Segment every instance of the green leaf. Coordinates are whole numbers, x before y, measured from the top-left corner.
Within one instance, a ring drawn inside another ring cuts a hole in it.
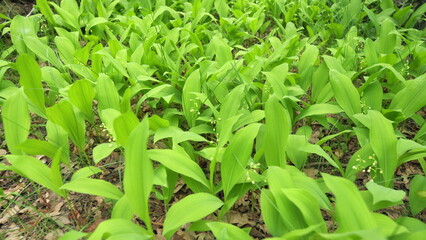
[[[110,142],[112,143],[104,143],[100,144],[93,148],[93,160],[95,164],[99,163],[101,160],[109,156],[118,146],[115,142]]]
[[[11,163],[15,172],[51,190],[59,195],[63,195],[59,189],[60,185],[59,186],[57,182],[53,181],[51,173],[51,169],[39,160],[35,158],[30,156],[6,155],[7,160]]]
[[[36,61],[30,56],[26,54],[19,56],[16,62],[16,66],[20,76],[20,85],[24,87],[24,91],[30,102],[32,104],[39,110],[43,118],[46,111],[45,106],[44,89],[42,85],[41,72],[40,68]]]
[[[310,106],[305,109],[298,115],[294,121],[297,121],[303,118],[308,116],[319,115],[332,114],[336,114],[344,111],[338,106],[338,105],[326,103],[318,103],[320,104],[315,104]]]
[[[284,226],[284,221],[281,216],[274,196],[271,191],[271,190],[266,189],[262,189],[260,203],[262,214],[262,216],[270,234],[273,236],[278,237],[282,236],[283,234],[287,232],[287,229],[283,227]]]
[[[148,201],[152,189],[154,172],[152,163],[148,156],[147,145],[149,134],[148,118],[144,118],[142,122],[137,125],[131,133],[125,146],[125,160],[124,179],[123,184],[125,193],[130,203],[130,205],[145,223],[150,231],[152,230],[149,214],[149,208]]]
[[[374,152],[377,157],[378,166],[383,173],[378,176],[382,176],[384,181],[384,186],[391,187],[393,183],[394,174],[398,164],[397,151],[397,141],[391,121],[384,117],[380,112],[373,110],[369,110],[367,115],[363,115],[359,114],[355,116],[362,124],[369,128],[369,136],[371,145]]]
[[[261,124],[251,124],[238,131],[231,140],[230,143],[226,149],[222,158],[221,169],[222,184],[225,196],[225,200],[226,199],[231,190],[235,185],[241,181],[244,176],[246,170],[246,166],[250,157],[252,152],[253,144],[254,140],[257,135],[260,125]]]
[[[209,183],[205,175],[200,166],[185,154],[181,153],[180,151],[167,149],[154,149],[148,151],[149,155],[149,158],[159,162],[166,167],[173,171],[183,175],[191,178],[197,181],[202,184],[208,188],[210,187]]]
[[[337,231],[342,233],[354,231],[363,230],[373,229],[377,227],[376,221],[361,196],[356,187],[353,183],[346,179],[329,175],[324,173],[321,173],[327,186],[333,193],[336,199],[336,205],[335,203],[336,213],[336,219],[339,227]]]
[[[64,184],[60,189],[65,189],[71,191],[99,196],[116,200],[120,199],[124,195],[117,187],[110,183],[104,180],[95,179],[87,178],[77,178],[70,182]]]
[[[285,195],[300,211],[304,219],[308,226],[320,224],[321,226],[319,231],[325,233],[327,232],[327,228],[323,218],[320,211],[319,205],[317,200],[311,193],[304,189],[292,188],[288,188],[286,189],[282,189],[282,191]]]
[[[23,38],[26,45],[31,51],[35,53],[40,60],[49,62],[50,63],[58,69],[63,69],[63,65],[59,60],[54,51],[46,44],[42,42],[39,38],[32,36],[24,36]]]
[[[30,155],[43,155],[47,156],[52,159],[53,159],[58,149],[59,148],[55,145],[49,142],[35,139],[28,139],[23,142],[23,143],[19,145],[20,150],[21,149],[26,153]]]
[[[115,219],[111,219],[101,222],[96,229],[90,236],[87,240],[99,240],[104,239],[108,236],[107,238],[112,240],[113,239],[117,240],[120,239],[130,239],[147,240],[152,239],[153,236],[148,233],[145,229],[138,225],[134,223],[129,219],[123,219],[117,218]],[[130,233],[130,238],[129,236]]]
[[[130,202],[125,193],[119,200],[118,200],[114,206],[111,214],[111,218],[117,218],[130,220],[132,219],[134,215],[134,211],[133,209],[128,206],[130,206]]]
[[[59,240],[78,240],[83,238],[87,235],[89,234],[87,233],[81,232],[73,230],[71,230],[60,237]]]
[[[195,122],[197,118],[199,109],[201,106],[201,101],[192,93],[195,92],[200,92],[200,75],[199,70],[195,70],[197,71],[192,72],[187,79],[186,78],[185,84],[182,90],[182,104],[184,115],[190,127],[194,127],[195,126]]]
[[[64,100],[47,109],[47,115],[49,120],[58,125],[62,127],[68,134],[71,140],[80,150],[84,150],[85,140],[85,129],[84,120],[76,115],[71,104],[67,101]]]
[[[73,175],[71,179],[71,181],[72,181],[79,178],[86,178],[98,173],[102,173],[103,171],[100,169],[96,167],[92,166],[88,166],[83,168],[82,168],[76,171]]]
[[[424,94],[426,91],[426,74],[424,74],[413,80],[406,81],[406,87],[397,93],[393,98],[389,109],[401,110],[404,117],[408,118],[419,110],[426,105],[426,94]]]
[[[248,240],[252,239],[249,234],[242,229],[235,226],[231,224],[222,222],[209,222],[205,224],[210,228],[210,229],[213,233],[216,238],[216,239],[227,240],[233,240],[237,239],[242,240]]]
[[[268,166],[279,166],[284,167],[286,164],[286,156],[285,152],[287,145],[288,138],[291,131],[291,119],[287,109],[282,106],[277,97],[273,96],[268,99],[265,108],[265,125],[266,129],[265,138],[265,159]]]
[[[113,81],[105,74],[99,74],[99,77],[96,83],[96,92],[97,96],[96,97],[98,101],[98,111],[101,112],[105,109],[111,108],[119,111],[120,110],[119,99],[119,95],[116,87]]]
[[[349,118],[353,119],[353,115],[361,112],[360,97],[358,91],[352,83],[351,79],[343,74],[331,68],[330,73],[330,82],[335,95],[335,97],[338,103],[342,108],[348,116]]]
[[[36,23],[34,18],[30,18],[19,15],[16,15],[11,22],[10,27],[10,33],[12,42],[19,55],[27,54],[31,53],[29,49],[27,47],[23,39],[24,36],[32,36],[36,37],[37,35],[38,30],[39,26]]]
[[[127,142],[128,137],[134,128],[138,125],[139,121],[135,115],[131,112],[126,112],[115,118],[113,122],[113,128],[115,132],[116,136],[116,140],[120,145],[125,146]]]
[[[68,91],[68,96],[70,100],[71,103],[79,109],[90,123],[93,123],[94,119],[94,116],[92,106],[92,102],[94,98],[95,94],[92,84],[89,81],[85,80],[78,80],[71,85]]]
[[[409,196],[409,203],[410,209],[413,215],[416,215],[421,211],[426,208],[426,176],[416,175],[411,182]]]
[[[395,26],[391,19],[390,18],[386,18],[381,24],[380,33],[380,35],[377,41],[378,48],[380,53],[385,54],[392,54],[396,46],[397,37],[398,36],[391,32],[395,31]]]
[[[46,18],[49,23],[49,24],[53,25],[57,25],[55,24],[55,20],[53,14],[53,13],[49,5],[47,0],[36,0],[36,2],[37,6],[40,11]]]
[[[21,90],[17,90],[16,93],[11,96],[5,101],[1,110],[2,119],[4,127],[4,132],[5,138],[9,151],[13,154],[19,155],[24,153],[23,149],[18,146],[25,141],[29,134],[29,132],[31,121],[26,100],[24,95]]]
[[[175,231],[179,229],[179,227],[186,223],[196,221],[208,215],[216,210],[223,205],[222,201],[213,195],[206,193],[195,193],[197,194],[192,194],[184,198],[178,202],[172,205],[167,214],[164,222],[163,235],[169,238],[172,236]]]
[[[378,184],[371,180],[366,184],[366,186],[368,190],[372,195],[373,199],[373,204],[377,204],[377,203],[385,201],[386,202],[393,202],[391,203],[397,204],[402,203],[402,199],[404,198],[405,194],[405,192],[401,190],[396,190],[389,188],[384,187]]]

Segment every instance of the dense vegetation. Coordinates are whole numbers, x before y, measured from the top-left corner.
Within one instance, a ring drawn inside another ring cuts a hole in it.
[[[61,239],[145,239],[190,236],[200,239],[247,239],[257,238],[292,239],[420,239],[425,236],[426,172],[426,54],[424,22],[425,4],[396,4],[391,0],[232,0],[157,0],[38,0],[29,16],[0,16],[4,20],[1,25],[3,50],[0,56],[1,155],[2,197],[3,226],[14,219],[9,210],[19,206],[32,206],[33,211],[52,222],[44,228],[68,231]],[[106,213],[82,222],[78,216],[86,213],[78,207],[93,194]],[[68,215],[68,222],[57,220],[48,212],[57,211],[49,203],[51,196]],[[241,224],[230,219],[241,209],[253,213],[252,224]],[[27,188],[36,194],[26,196],[19,187],[22,181],[32,182]],[[396,216],[385,212],[398,206],[404,210]],[[46,209],[40,210],[40,201],[30,202],[32,198],[40,199]],[[400,171],[409,167],[415,169],[410,173]],[[34,238],[43,238],[49,229]],[[9,230],[2,237],[11,237]]]

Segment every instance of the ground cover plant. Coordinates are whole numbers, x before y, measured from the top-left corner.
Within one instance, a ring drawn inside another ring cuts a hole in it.
[[[30,14],[11,17],[1,13],[2,51],[0,56],[1,156],[1,225],[3,238],[121,239],[419,239],[426,234],[426,161],[426,54],[424,22],[425,3],[382,0],[300,0],[296,1],[276,0],[205,0],[158,1],[146,0],[37,0]]]

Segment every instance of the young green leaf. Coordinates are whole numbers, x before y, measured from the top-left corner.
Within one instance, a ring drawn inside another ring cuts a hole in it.
[[[93,111],[92,106],[92,102],[94,98],[95,94],[92,84],[89,81],[85,80],[78,80],[71,85],[68,91],[68,96],[72,104],[78,108],[83,113],[87,120],[91,123],[93,123],[94,119]]]
[[[125,164],[123,185],[124,187],[124,191],[130,203],[130,205],[148,227],[149,230],[152,231],[151,222],[150,222],[148,201],[153,185],[153,176],[154,172],[151,160],[148,158],[147,144],[149,133],[148,119],[144,118],[142,122],[137,125],[131,133],[125,146]]]
[[[138,125],[139,121],[135,115],[131,112],[126,112],[115,118],[113,122],[113,128],[115,132],[116,136],[116,140],[120,145],[125,146],[128,138],[133,129]]]
[[[238,131],[231,140],[223,155],[221,166],[221,170],[222,184],[225,196],[225,200],[226,199],[231,190],[242,178],[246,168],[247,164],[252,152],[253,144],[254,140],[257,135],[260,125],[261,124],[252,124]]]
[[[64,189],[75,192],[88,194],[100,196],[116,200],[120,199],[124,195],[117,187],[110,183],[104,180],[87,178],[78,178],[64,184],[60,189]]]
[[[159,162],[171,170],[193,179],[197,181],[205,186],[209,188],[210,186],[208,181],[205,175],[200,166],[186,155],[177,150],[163,149],[159,150],[159,149],[148,150],[149,158]]]
[[[40,68],[34,58],[28,55],[24,54],[24,55],[19,56],[16,62],[16,66],[20,76],[20,84],[24,87],[24,91],[30,102],[32,104],[38,109],[43,118],[46,112],[45,103],[44,93],[44,89],[42,85],[41,72]]]
[[[113,81],[105,74],[99,74],[98,81],[97,79],[96,92],[97,96],[96,97],[98,101],[98,111],[101,112],[105,109],[111,108],[119,111],[120,109],[119,100],[119,96],[118,91]]]
[[[348,180],[343,178],[337,177],[322,173],[325,182],[327,186],[333,193],[336,199],[336,217],[339,227],[337,231],[342,233],[347,232],[372,229],[376,228],[377,224],[372,214],[368,208],[354,184]],[[350,204],[350,207],[347,205]]]
[[[15,92],[16,93],[9,97],[4,103],[1,111],[2,119],[4,127],[4,135],[9,151],[13,154],[19,155],[25,152],[19,145],[25,141],[29,134],[29,132],[31,121],[26,100],[24,95],[20,89]]]
[[[411,186],[409,194],[409,204],[411,211],[414,215],[416,215],[425,208],[426,208],[426,176],[416,175],[413,179],[411,183]]]
[[[404,117],[408,118],[415,113],[420,109],[426,105],[426,94],[424,94],[426,91],[426,75],[424,74],[413,80],[406,81],[406,87],[397,93],[393,98],[389,109],[401,110]]]
[[[22,155],[23,156],[13,155],[7,155],[6,157],[13,167],[13,170],[17,173],[51,190],[57,194],[63,197],[62,191],[58,188],[62,185],[52,179],[51,170],[50,168],[34,157]]]
[[[99,161],[100,161],[108,156],[118,147],[117,143],[113,142],[109,143],[104,143],[100,144],[93,148],[93,160],[95,164],[99,163]]]
[[[209,222],[205,224],[210,228],[210,229],[213,233],[216,238],[216,239],[227,240],[232,240],[236,239],[243,240],[250,240],[252,239],[249,234],[242,229],[238,228],[238,227],[228,223],[220,222]]]
[[[84,150],[85,140],[85,127],[84,120],[75,114],[74,110],[70,102],[64,100],[47,109],[47,115],[49,120],[58,125],[62,127],[68,134],[71,140],[80,150]]]
[[[174,232],[181,226],[186,223],[195,221],[199,220],[204,217],[213,212],[223,205],[222,201],[213,195],[206,193],[195,193],[197,194],[192,194],[184,198],[172,206],[167,213],[165,218],[163,231],[163,235],[170,239]]]
[[[101,222],[96,229],[90,236],[87,240],[100,240],[105,238],[105,236],[108,236],[108,239],[116,239],[114,240],[123,239],[130,239],[147,240],[152,239],[153,236],[148,233],[145,229],[138,225],[134,223],[129,219],[114,218],[116,219],[111,219]]]
[[[291,131],[291,119],[287,109],[282,106],[278,98],[273,96],[268,99],[265,108],[265,119],[266,123],[265,126],[266,128],[265,139],[267,142],[265,144],[265,159],[268,166],[279,166],[283,167],[286,166],[286,156],[285,152],[287,145],[288,138]]]
[[[389,187],[393,185],[393,181],[394,173],[396,169],[398,164],[397,153],[397,140],[391,121],[384,117],[380,112],[373,110],[369,110],[367,115],[361,115],[359,114],[355,117],[363,124],[369,128],[369,136],[371,145],[374,152],[377,157],[378,165],[382,173],[377,176],[382,176],[384,181],[384,186]]]
[[[349,118],[353,119],[353,115],[361,112],[360,97],[358,92],[352,82],[350,78],[334,69],[330,69],[330,82],[334,92],[335,97],[338,103],[342,108],[348,116]]]

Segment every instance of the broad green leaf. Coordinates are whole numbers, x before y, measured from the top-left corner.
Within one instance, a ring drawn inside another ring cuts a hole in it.
[[[85,127],[84,120],[76,115],[72,106],[68,101],[62,101],[47,109],[47,115],[49,120],[58,125],[62,127],[68,134],[71,140],[80,150],[84,150],[85,140]]]
[[[425,208],[426,208],[426,176],[416,175],[411,182],[409,196],[409,203],[410,209],[413,215],[416,215]]]
[[[342,108],[348,116],[349,118],[353,119],[353,115],[361,112],[360,97],[355,87],[352,83],[351,79],[343,74],[331,68],[330,73],[330,79],[331,85],[333,89],[335,97],[338,103]]]
[[[124,195],[117,187],[110,183],[104,180],[87,178],[78,178],[65,184],[59,189],[64,189],[75,192],[82,193],[99,196],[116,200],[120,199]]]
[[[37,6],[40,11],[46,18],[50,25],[56,25],[55,22],[54,16],[52,11],[49,5],[47,0],[36,0],[36,2]]]
[[[262,189],[260,203],[262,215],[264,221],[269,233],[273,236],[277,237],[281,236],[285,233],[288,231],[282,226],[286,226],[284,224],[284,220],[282,219],[278,208],[277,209],[277,204],[275,198],[270,190],[266,189]]]
[[[308,143],[304,145],[299,147],[299,151],[301,151],[309,153],[314,153],[320,156],[325,158],[332,166],[338,169],[339,169],[340,172],[343,172],[343,170],[340,165],[340,164],[334,161],[319,145],[311,144]]]
[[[230,141],[230,143],[226,149],[223,156],[221,164],[221,170],[222,184],[225,196],[225,200],[226,199],[232,188],[239,182],[243,176],[246,169],[247,164],[252,152],[253,144],[254,140],[257,135],[260,125],[261,124],[252,124],[238,131]]]
[[[118,91],[113,81],[105,74],[99,74],[99,77],[97,81],[96,88],[96,92],[97,96],[96,97],[98,101],[98,111],[101,112],[105,109],[111,108],[119,111],[120,109],[119,100],[119,96]]]
[[[272,69],[272,71],[268,72],[263,72],[263,73],[266,77],[267,81],[271,84],[274,94],[281,100],[284,96],[288,95],[288,90],[284,83],[288,74],[288,70],[289,68],[288,63],[284,63],[282,64],[277,66]]]
[[[214,36],[210,42],[209,45],[208,50],[209,48],[214,52],[210,52],[216,56],[215,60],[222,66],[233,58],[232,55],[231,48],[222,37]]]
[[[24,36],[23,38],[26,45],[29,49],[33,52],[43,61],[47,61],[57,68],[62,70],[63,66],[63,65],[59,60],[54,51],[46,44],[42,42],[39,38],[32,36]]]
[[[128,206],[130,206],[130,202],[125,193],[117,202],[116,202],[112,210],[111,217],[112,218],[117,218],[130,220],[132,219],[134,215],[134,211],[133,209]]]
[[[373,199],[373,204],[376,204],[383,201],[391,202],[396,204],[401,203],[405,195],[405,192],[401,190],[396,190],[389,188],[384,187],[380,185],[379,185],[373,181],[369,181],[366,185],[366,186],[368,190],[372,195]]]
[[[186,155],[177,150],[163,149],[154,149],[148,151],[149,155],[149,158],[159,162],[166,167],[171,170],[178,173],[191,178],[197,181],[205,186],[209,188],[210,186],[208,181],[205,175],[200,166]]]
[[[385,54],[389,54],[393,53],[396,46],[397,37],[398,36],[391,32],[395,31],[395,26],[391,19],[390,18],[386,18],[381,24],[380,33],[380,35],[377,41],[378,48],[380,53]]]
[[[317,47],[313,45],[307,45],[305,50],[301,56],[300,59],[298,67],[301,74],[300,80],[299,81],[299,85],[303,88],[301,89],[307,90],[310,85],[311,85],[312,79],[312,73],[313,75],[315,69],[314,65],[318,57],[319,51]]]
[[[147,240],[152,239],[153,236],[148,233],[145,229],[138,225],[134,223],[129,219],[123,219],[117,218],[115,219],[111,219],[101,222],[96,229],[90,236],[87,240],[98,240],[105,239],[105,236],[109,236],[107,238],[112,240],[113,239],[117,240],[120,239],[130,239]]]
[[[401,110],[404,117],[407,118],[414,114],[420,109],[426,105],[426,94],[424,94],[426,91],[426,74],[424,74],[413,80],[406,81],[406,87],[397,93],[393,98],[389,109]]]
[[[98,173],[102,173],[103,171],[97,167],[92,166],[89,166],[82,168],[76,171],[72,176],[71,181],[75,180],[79,178],[87,178],[93,175]]]
[[[84,238],[88,233],[81,232],[74,230],[70,230],[72,231],[67,232],[58,239],[61,240],[78,240]]]
[[[277,97],[273,96],[268,99],[265,108],[265,125],[266,129],[265,138],[265,159],[268,166],[279,166],[283,167],[286,166],[286,156],[285,151],[287,146],[287,142],[290,134],[292,125],[290,116],[287,109],[282,106]]]
[[[53,159],[58,149],[59,148],[55,145],[49,142],[35,139],[28,139],[19,145],[20,150],[21,149],[26,153],[30,155],[43,155],[47,156],[52,159]]]
[[[382,106],[383,94],[383,90],[381,85],[379,81],[375,81],[371,83],[364,89],[363,94],[361,100],[367,109],[381,111]]]
[[[295,121],[297,121],[303,118],[308,116],[319,115],[334,114],[339,113],[344,111],[338,106],[338,105],[326,103],[318,103],[320,104],[315,104],[310,106],[305,109],[296,117]]]
[[[94,119],[93,111],[92,106],[92,102],[94,98],[95,94],[92,84],[89,81],[85,80],[78,80],[71,85],[68,91],[68,96],[70,100],[71,103],[75,106],[81,111],[82,111],[87,120],[91,123],[93,123]]]
[[[118,146],[115,142],[110,142],[112,143],[104,143],[100,144],[93,148],[93,160],[95,164],[99,163],[101,160],[109,156]]]
[[[227,240],[233,240],[237,239],[242,240],[248,240],[252,239],[249,234],[242,229],[238,227],[228,223],[220,222],[209,222],[205,224],[210,228],[210,229],[213,233],[215,235],[216,239]]]
[[[135,115],[131,112],[126,112],[117,117],[113,120],[113,128],[115,132],[116,136],[116,140],[121,146],[125,146],[128,138],[133,129],[138,125],[139,121]]]
[[[210,214],[216,210],[223,205],[223,202],[215,196],[207,193],[195,193],[197,194],[192,194],[184,198],[178,202],[172,205],[172,206],[167,213],[164,223],[163,234],[165,236],[169,239],[179,227],[186,223],[196,221]]]
[[[282,191],[289,200],[299,209],[302,214],[305,221],[309,226],[314,225],[321,224],[321,227],[319,227],[319,231],[325,233],[327,232],[327,228],[323,218],[320,211],[319,205],[317,200],[311,193],[306,190],[297,188],[288,188],[286,189],[282,189]]]
[[[167,138],[172,138],[174,144],[177,144],[182,142],[189,141],[207,142],[207,140],[203,137],[195,133],[191,132],[186,132],[181,129],[177,127],[169,126],[170,127],[165,127],[157,129],[157,130],[154,137],[154,142],[156,142],[162,139]]]
[[[149,213],[149,207],[148,202],[153,184],[153,176],[154,172],[152,163],[148,156],[147,145],[149,134],[148,118],[144,118],[142,122],[137,125],[131,133],[125,146],[125,160],[124,179],[123,184],[125,193],[130,203],[130,205],[145,223],[151,231],[152,228]]]
[[[16,93],[9,97],[4,103],[1,110],[2,120],[4,128],[4,135],[9,151],[13,154],[19,155],[24,154],[24,150],[18,146],[25,141],[29,134],[29,132],[31,121],[26,100],[24,95],[21,90],[17,90]]]
[[[7,159],[11,164],[16,171],[19,174],[51,190],[59,195],[63,195],[62,194],[59,188],[61,186],[56,183],[58,182],[53,181],[51,173],[51,169],[39,160],[35,158],[30,156],[6,155]]]
[[[336,210],[336,219],[339,227],[337,231],[342,233],[354,231],[363,230],[373,229],[377,227],[376,221],[361,196],[356,187],[353,183],[346,179],[329,175],[324,173],[321,173],[327,186],[332,192],[336,198],[336,202],[335,206]]]
[[[194,127],[195,126],[195,122],[197,118],[199,109],[201,106],[201,101],[192,93],[195,92],[199,92],[200,90],[200,75],[199,70],[195,70],[197,71],[192,72],[187,79],[186,78],[185,84],[182,90],[182,104],[184,115],[190,127]]]
[[[56,36],[54,40],[56,45],[58,49],[59,55],[62,60],[65,64],[71,64],[75,62],[74,60],[75,58],[74,54],[76,53],[76,50],[73,43],[68,38],[59,36]]]
[[[367,115],[361,115],[359,114],[355,117],[363,124],[369,128],[369,136],[371,145],[374,152],[377,157],[378,166],[383,173],[378,176],[383,176],[384,186],[389,187],[393,185],[393,180],[395,171],[397,167],[398,162],[397,155],[397,141],[391,121],[385,118],[380,112],[373,110],[369,110]]]
[[[13,43],[15,48],[19,54],[20,55],[27,54],[31,54],[31,52],[27,47],[23,39],[24,36],[32,36],[36,37],[37,36],[38,28],[39,28],[34,18],[30,18],[19,15],[16,15],[11,22],[10,27],[10,31],[12,43]]]
[[[19,56],[16,62],[16,66],[20,76],[20,85],[24,87],[24,91],[30,102],[32,104],[39,110],[43,117],[46,112],[45,103],[44,93],[44,89],[42,85],[41,72],[40,68],[36,61],[30,56],[25,54],[20,56]]]

